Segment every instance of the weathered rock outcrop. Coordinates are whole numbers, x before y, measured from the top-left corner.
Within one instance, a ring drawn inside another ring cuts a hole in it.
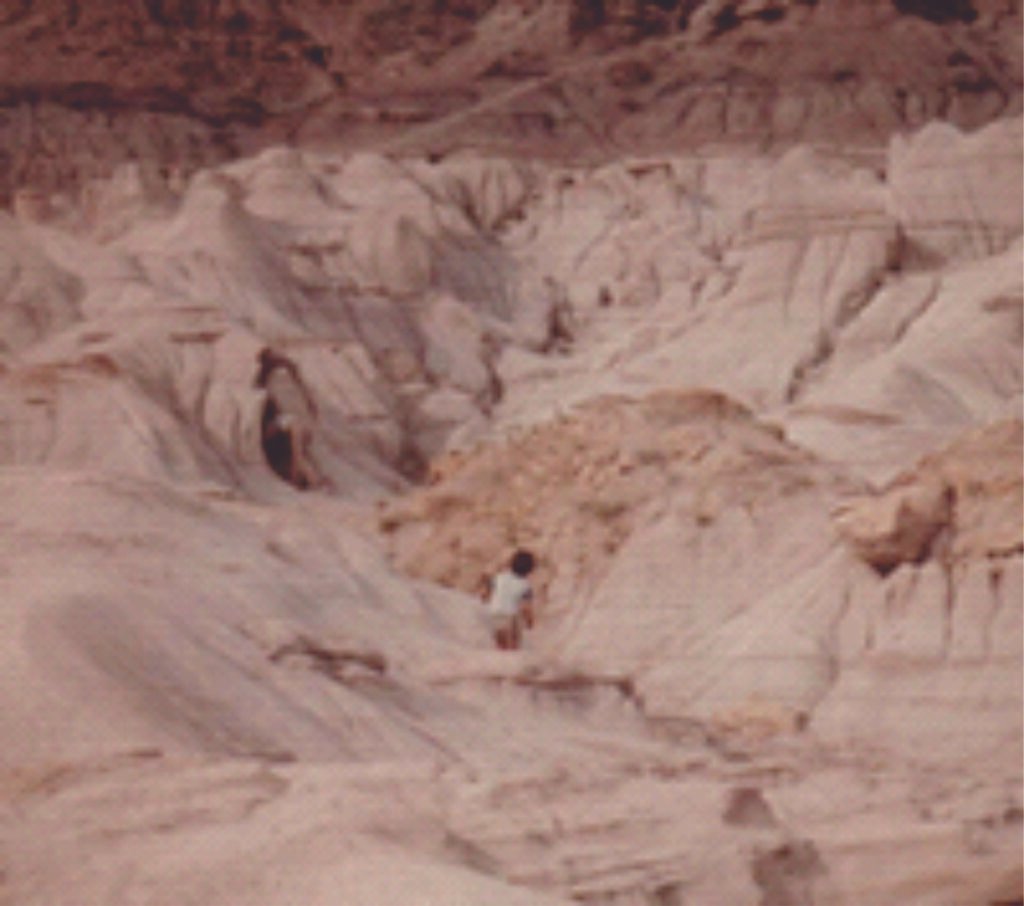
[[[626,162],[554,178],[547,201],[529,209],[509,237],[536,272],[550,274],[566,288],[579,326],[578,356],[563,364],[535,361],[511,351],[501,364],[510,392],[502,411],[511,420],[603,392],[618,393],[657,386],[708,385],[723,389],[756,411],[771,411],[795,441],[883,482],[927,451],[974,426],[1015,414],[1020,400],[1021,299],[1019,191],[999,167],[976,171],[949,194],[936,182],[929,204],[942,208],[951,195],[965,199],[944,228],[944,241],[963,251],[923,262],[912,208],[902,209],[901,169],[881,175],[827,154],[797,148],[775,160],[683,159]],[[933,151],[936,171],[955,172],[959,159],[990,153],[996,161],[1010,155],[1019,122],[968,135],[952,132],[942,151]],[[926,137],[894,142],[893,155],[900,149]],[[975,236],[992,240],[971,253]]]
[[[9,414],[3,437],[6,462],[69,466],[100,462],[147,477],[161,473],[183,478],[259,485],[259,391],[254,386],[257,351],[267,343],[281,348],[296,362],[323,414],[313,448],[330,484],[354,491],[361,483],[368,492],[416,472],[454,429],[480,421],[502,392],[493,361],[501,345],[546,335],[549,308],[534,306],[529,317],[516,316],[519,293],[511,260],[492,231],[522,205],[531,180],[528,169],[474,159],[416,169],[366,155],[337,163],[273,150],[253,160],[196,177],[177,199],[167,185],[155,193],[135,178],[116,179],[83,208],[44,221],[7,219],[3,235],[10,289],[0,308],[10,328],[3,341],[14,356],[1,379],[11,387],[2,404]],[[144,225],[127,230],[134,217]]]
[[[911,137],[895,139],[890,149],[888,168],[892,207],[914,252],[924,255],[937,255],[944,259],[987,257],[1005,250],[1022,232],[1022,212],[1013,201],[1024,196],[1019,161],[1022,133],[1021,120],[1002,120],[966,138],[950,127],[936,122]]]
[[[902,563],[919,563],[926,559],[941,536],[949,527],[952,519],[954,496],[952,489],[941,482],[915,482],[909,485],[894,484],[882,497],[849,505],[838,517],[839,530],[852,545],[859,556],[877,570],[885,574]]]
[[[517,544],[543,551],[540,649],[579,665],[583,673],[628,679],[648,717],[671,724],[700,716],[721,728],[779,730],[804,725],[843,674],[847,660],[883,666],[895,659],[909,685],[955,672],[989,691],[992,710],[973,708],[973,733],[961,734],[944,711],[928,732],[945,736],[944,749],[931,742],[932,754],[1001,743],[1011,764],[1020,727],[1010,689],[1021,664],[1009,651],[1020,634],[1020,609],[1006,605],[1006,590],[1019,585],[1022,535],[1020,422],[1002,424],[963,439],[943,454],[925,460],[881,495],[870,495],[786,442],[726,399],[707,394],[659,395],[636,401],[603,399],[550,426],[541,424],[495,448],[454,455],[439,465],[434,484],[385,510],[381,520],[400,566],[418,575],[472,592]],[[843,724],[862,744],[875,739],[875,711],[865,710]],[[907,715],[903,732],[887,724],[882,739],[897,746],[925,731]],[[917,700],[895,681],[886,695],[891,715]],[[935,694],[936,708],[957,695]],[[828,524],[835,509],[839,534]],[[851,706],[865,708],[859,694]]]
[[[670,0],[635,2],[464,0],[457,4],[371,0],[329,5],[308,0],[168,3],[114,0],[99,7],[66,0],[18,0],[0,15],[0,137],[5,153],[0,199],[10,198],[23,186],[76,189],[129,159],[189,172],[289,138],[370,148],[385,140],[414,153],[444,153],[461,148],[606,160],[624,153],[676,152],[710,142],[751,142],[763,145],[808,141],[875,143],[936,118],[970,129],[1020,111],[1020,4],[993,2],[757,2]]]

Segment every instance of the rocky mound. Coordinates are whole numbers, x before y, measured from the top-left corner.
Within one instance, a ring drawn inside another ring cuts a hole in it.
[[[580,602],[604,576],[622,545],[676,493],[687,496],[696,521],[710,524],[726,505],[743,505],[771,484],[802,486],[818,468],[805,453],[785,443],[779,430],[759,424],[746,409],[717,392],[696,391],[660,392],[640,399],[598,398],[554,421],[514,431],[506,442],[453,452],[433,462],[426,486],[396,500],[381,511],[381,528],[389,537],[394,558],[404,572],[471,593],[478,592],[481,580],[503,566],[509,550],[526,545],[541,551],[544,563],[539,579],[550,600],[546,616],[578,612]]]

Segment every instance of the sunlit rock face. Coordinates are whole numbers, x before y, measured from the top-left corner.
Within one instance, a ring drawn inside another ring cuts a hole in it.
[[[1021,899],[1022,276],[1020,88],[1001,66],[1019,52],[1018,11],[1000,3],[469,3],[456,8],[167,3],[96,7],[24,2],[0,14],[0,33],[22,39],[0,130],[34,122],[39,174],[16,174],[0,230],[0,900],[14,903],[413,904],[1003,904]],[[536,624],[520,652],[495,651],[479,596],[518,546],[535,551]],[[679,74],[732,59],[770,83],[733,78],[721,99]],[[113,170],[121,133],[165,137]],[[67,46],[43,93],[30,51]],[[219,82],[175,63],[213,48]],[[140,87],[126,96],[110,74],[122,67]],[[877,34],[867,55],[844,45]]]

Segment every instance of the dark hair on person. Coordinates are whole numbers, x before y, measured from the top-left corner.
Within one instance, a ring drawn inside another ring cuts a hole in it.
[[[520,577],[524,577],[533,571],[535,564],[535,556],[530,552],[523,549],[518,549],[513,555],[510,562],[510,567],[512,572]]]
[[[259,388],[265,388],[271,373],[278,368],[284,368],[296,379],[298,379],[298,371],[293,361],[289,358],[267,347],[263,347],[257,355],[258,369],[253,385]]]

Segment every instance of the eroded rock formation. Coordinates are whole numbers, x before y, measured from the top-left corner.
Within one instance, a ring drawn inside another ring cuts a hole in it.
[[[463,153],[424,158],[372,151],[278,147],[209,167],[201,149],[181,173],[131,165],[79,195],[24,190],[0,226],[0,901],[266,903],[714,904],[1012,903],[1020,899],[1022,526],[1020,120],[1009,116],[969,133],[942,123],[876,145],[627,155],[593,164]],[[393,87],[433,66],[432,105],[475,58],[500,80],[519,67],[520,91],[401,133],[405,149],[443,145],[506,116],[529,124],[538,92],[561,91],[565,109],[603,111],[605,86],[578,108],[571,88],[596,58],[615,65],[612,88],[651,106],[649,124],[610,117],[623,136],[666,122],[652,95],[675,97],[657,60],[681,42],[681,67],[703,66],[735,43],[753,70],[822,28],[891,27],[853,74],[827,78],[848,93],[905,38],[923,43],[902,123],[944,112],[953,120],[1015,109],[1012,79],[997,105],[933,109],[919,99],[951,90],[927,71],[956,41],[961,69],[981,53],[996,83],[1019,10],[1001,4],[551,3],[322,8],[337,45],[309,44],[321,21],[298,5],[155,3],[100,9],[22,2],[2,14],[6,33],[68,45],[68,80],[85,53],[100,74],[115,63],[86,48],[116,26],[154,53],[137,64],[138,84],[229,34],[243,60],[212,92],[154,116],[225,117],[244,73],[248,92],[302,91],[308,66],[327,76],[345,47],[399,68]],[[492,651],[477,594],[480,580],[522,543],[538,551],[538,624],[521,653]],[[268,399],[300,419],[289,443],[316,464],[315,482],[266,459]],[[564,24],[565,80],[549,79],[545,44],[522,50],[548,16]],[[710,134],[744,133],[738,76]],[[786,69],[802,92],[827,49],[808,46]],[[81,114],[116,95],[117,85],[73,94]],[[287,392],[256,372],[265,349],[282,366]],[[56,87],[31,110],[76,106]]]
[[[495,152],[606,160],[632,153],[662,153],[722,142],[783,146],[798,141],[876,145],[894,132],[941,119],[969,129],[1020,111],[1020,4],[1003,0],[812,2],[530,0],[464,0],[451,4],[371,0],[327,5],[306,0],[178,3],[119,0],[98,6],[67,0],[17,0],[0,15],[0,131],[5,153],[0,195],[5,201],[24,187],[76,189],[130,159],[154,169],[189,171],[289,139],[315,140],[350,149],[389,143],[413,153],[442,153],[470,144]]]

